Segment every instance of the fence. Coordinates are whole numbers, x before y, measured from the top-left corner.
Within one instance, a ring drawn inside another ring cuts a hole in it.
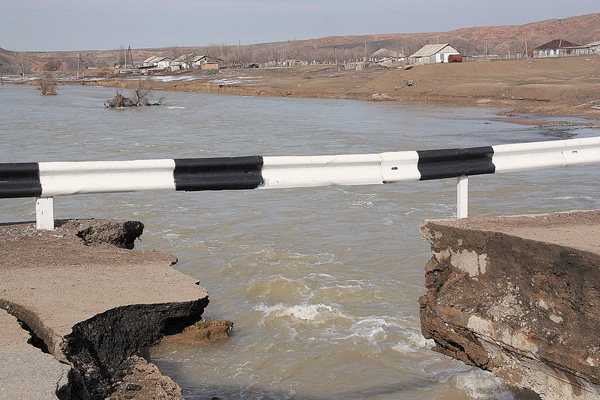
[[[571,166],[586,164],[600,163],[600,137],[456,149],[389,152],[377,154],[349,155],[264,157],[260,156],[239,157],[114,161],[13,163],[0,163],[0,198],[35,197],[37,229],[54,230],[53,197],[65,195],[156,190],[197,191],[208,190],[238,190],[307,187],[337,185],[365,185],[451,178],[457,178],[457,218],[463,218],[468,216],[468,176]]]

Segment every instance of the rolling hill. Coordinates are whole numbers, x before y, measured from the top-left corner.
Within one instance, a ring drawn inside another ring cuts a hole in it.
[[[133,60],[138,63],[152,55],[160,55],[174,57],[187,53],[206,54],[222,58],[229,62],[239,63],[262,62],[286,59],[330,60],[352,60],[359,59],[380,48],[387,48],[409,55],[424,45],[434,43],[450,43],[466,56],[487,55],[502,55],[530,52],[536,47],[556,38],[560,38],[583,44],[600,40],[600,13],[559,19],[553,19],[521,25],[488,26],[464,28],[446,32],[376,34],[357,36],[335,36],[313,39],[234,46],[220,45],[161,48],[132,49]],[[19,53],[30,72],[38,72],[46,69],[48,61],[52,61],[61,70],[75,70],[80,56],[83,67],[111,67],[124,58],[125,48],[112,50],[99,50]],[[17,73],[14,53],[0,48],[0,71]]]

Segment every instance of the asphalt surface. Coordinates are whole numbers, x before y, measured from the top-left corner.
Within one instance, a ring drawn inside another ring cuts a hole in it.
[[[96,243],[86,243],[76,234],[90,227],[100,229],[104,221],[92,220],[72,222],[60,226],[54,231],[36,231],[33,224],[0,224],[0,399],[56,399],[56,388],[66,382],[66,375],[70,367],[60,349],[63,337],[71,332],[73,326],[111,309],[130,305],[187,302],[207,297],[207,292],[196,280],[177,271],[172,266],[177,260],[172,254],[130,250],[109,244],[111,233],[106,231]],[[31,334],[22,328],[18,320],[25,322],[46,345],[50,354],[44,352],[28,343]],[[119,231],[119,222],[113,228]]]

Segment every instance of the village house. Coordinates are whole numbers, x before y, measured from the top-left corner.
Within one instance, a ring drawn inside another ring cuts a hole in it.
[[[593,42],[586,45],[589,46],[590,50],[590,54],[600,54],[600,41],[595,41],[597,42]]]
[[[559,57],[574,55],[579,55],[590,54],[590,45],[582,45],[562,39],[556,39],[535,48],[533,54],[534,58]]]
[[[388,68],[390,68],[398,65],[399,62],[405,60],[405,58],[403,54],[397,51],[390,50],[385,48],[381,48],[371,53],[370,60],[376,64]]]
[[[146,74],[150,72],[172,71],[173,72],[189,69],[196,69],[203,70],[218,69],[223,67],[224,63],[221,59],[205,55],[201,56],[198,56],[193,53],[181,55],[175,59],[164,56],[152,56],[145,59],[139,69],[142,74]]]
[[[174,59],[172,58],[166,57],[162,57],[162,59],[156,63],[156,68],[159,70],[165,70],[170,69],[170,68],[174,63]]]
[[[434,63],[457,62],[463,58],[451,56],[460,56],[460,52],[449,44],[430,44],[424,46],[415,53],[408,57],[408,64],[430,64]]]
[[[166,57],[156,56],[151,56],[149,57],[143,61],[142,66],[150,68],[157,67],[158,62],[162,61],[167,58]]]
[[[202,70],[215,70],[224,67],[224,61],[219,58],[206,55],[202,56],[195,56],[190,60],[192,68]]]
[[[381,60],[383,59],[394,58],[399,60],[404,58],[404,56],[401,52],[387,49],[385,48],[380,48],[370,54],[370,58],[375,61]]]
[[[171,65],[172,70],[176,65],[180,70],[186,69],[190,69],[192,68],[193,60],[196,56],[193,52],[189,54],[185,54],[181,55],[175,59],[172,66]]]
[[[142,61],[142,65],[137,67],[139,73],[146,75],[151,72],[160,71],[159,64],[163,62],[168,58],[161,56],[152,56]]]

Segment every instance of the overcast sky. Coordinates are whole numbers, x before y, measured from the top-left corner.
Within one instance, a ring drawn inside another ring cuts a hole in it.
[[[16,51],[85,50],[116,49],[129,46],[133,48],[182,46],[202,46],[210,44],[246,44],[316,38],[337,35],[353,35],[385,33],[444,32],[459,28],[492,25],[515,25],[555,18],[562,18],[600,12],[599,0],[558,1],[554,0],[415,0],[235,0],[229,1],[173,0],[0,0],[0,47]]]

